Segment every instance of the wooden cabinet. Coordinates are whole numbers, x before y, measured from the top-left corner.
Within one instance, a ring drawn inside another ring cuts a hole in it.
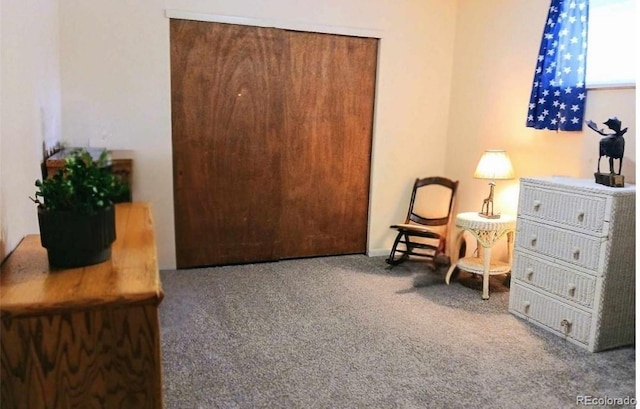
[[[629,185],[623,188],[612,188],[596,184],[590,180],[553,177],[521,180],[515,249],[509,306],[510,312],[593,352],[635,343],[635,186]]]
[[[112,257],[109,261],[82,268],[49,270],[45,248],[41,247],[39,235],[26,236],[3,265],[0,277],[0,314],[2,322],[1,353],[0,408],[137,408],[162,408],[162,389],[158,307],[163,297],[157,264],[156,248],[150,206],[142,203],[116,204],[116,240],[112,246]]]
[[[125,194],[118,202],[131,202],[133,162],[133,151],[129,150],[110,150],[109,153],[111,161],[111,171],[122,180],[123,180],[128,188]],[[47,177],[51,177],[58,171],[64,167],[66,158],[75,148],[66,148],[50,156],[46,161]],[[94,159],[97,159],[103,150],[100,148],[89,148],[88,150]]]

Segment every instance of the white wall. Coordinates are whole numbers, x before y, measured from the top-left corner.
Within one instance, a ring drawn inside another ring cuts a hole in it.
[[[175,267],[170,106],[169,21],[163,14],[168,9],[277,21],[284,25],[336,26],[378,30],[382,36],[379,60],[370,206],[369,249],[373,254],[378,249],[388,249],[393,238],[388,226],[404,217],[406,202],[412,182],[417,175],[442,174],[444,166],[450,83],[452,67],[456,3],[436,0],[415,0],[399,2],[362,0],[344,1],[277,0],[271,1],[245,0],[218,2],[199,0],[157,0],[88,2],[81,0],[64,0],[60,6],[63,133],[65,141],[82,147],[88,144],[136,150],[133,194],[135,200],[151,201],[154,209],[160,266],[165,269]]]
[[[555,174],[590,177],[595,169],[599,136],[590,130],[578,134],[537,131],[524,127],[533,68],[549,3],[499,0],[469,0],[343,1],[276,0],[268,2],[249,0],[211,2],[204,0],[156,0],[87,2],[82,0],[27,0],[19,1],[1,0],[0,133],[0,260],[25,234],[37,232],[36,212],[26,197],[34,193],[33,182],[38,176],[42,140],[61,140],[81,146],[96,145],[135,150],[134,198],[153,203],[161,268],[175,267],[173,214],[169,63],[169,20],[164,16],[165,8],[276,21],[286,24],[354,27],[381,31],[373,154],[369,243],[369,254],[385,254],[394,236],[387,226],[403,218],[412,180],[418,175],[442,174],[461,181],[457,208],[461,211],[477,211],[488,189],[485,182],[471,178],[477,161],[485,148],[506,148],[511,155],[518,177]],[[590,91],[586,117],[599,123],[616,114],[629,129],[623,172],[629,181],[635,180],[635,89]],[[515,212],[518,183],[498,182],[496,210]],[[60,108],[63,120],[60,133]]]
[[[42,158],[43,142],[50,147],[60,138],[60,98],[58,28],[58,2],[54,0],[24,0],[18,1],[2,0],[0,18],[0,208],[0,260],[17,245],[26,234],[38,232],[36,205],[28,199],[35,194],[34,180],[41,178],[40,165]]]
[[[487,181],[473,179],[473,173],[483,150],[490,148],[505,148],[512,159],[517,178],[534,176],[563,175],[593,179],[598,157],[599,135],[586,127],[584,132],[562,132],[534,130],[525,126],[526,117],[533,76],[543,28],[547,15],[549,2],[537,1],[477,0],[459,0],[449,128],[447,135],[446,173],[460,181],[459,211],[479,211],[484,197],[488,194]],[[635,181],[635,89],[589,91],[584,119],[591,119],[600,124],[610,117],[617,115],[629,129],[625,139],[627,143],[622,170],[627,182]],[[499,181],[496,190],[496,211],[515,214],[517,205],[518,181]],[[603,158],[602,169],[609,170]]]

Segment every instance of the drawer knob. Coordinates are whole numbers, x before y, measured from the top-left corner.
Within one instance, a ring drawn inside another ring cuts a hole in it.
[[[530,242],[532,247],[535,247],[537,243],[537,237],[536,235],[532,235],[531,238]]]
[[[526,278],[530,281],[532,280],[534,272],[532,268],[530,266],[526,271]]]
[[[571,297],[573,297],[575,296],[576,286],[575,284],[571,283],[569,283],[568,286],[568,292]]]
[[[580,210],[577,214],[577,218],[578,222],[582,222],[584,221],[585,213],[584,211]]]
[[[560,323],[561,326],[566,334],[570,332],[571,326],[572,325],[571,321],[567,320],[568,319],[563,319]]]
[[[525,301],[523,304],[523,309],[525,314],[528,314],[529,312],[530,307],[530,303],[529,301]]]
[[[573,256],[574,260],[579,260],[580,256],[580,249],[578,248],[574,248],[573,251]]]
[[[535,211],[539,211],[539,210],[541,206],[541,201],[539,200],[534,200],[533,203],[533,207]]]

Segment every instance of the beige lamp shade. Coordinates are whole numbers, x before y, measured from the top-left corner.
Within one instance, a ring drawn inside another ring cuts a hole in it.
[[[514,179],[514,171],[510,159],[505,150],[486,150],[480,159],[474,174],[474,178],[496,180]]]

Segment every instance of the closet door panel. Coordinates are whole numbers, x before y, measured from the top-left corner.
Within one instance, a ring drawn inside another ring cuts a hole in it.
[[[180,268],[204,265],[217,265],[332,254],[363,253],[366,248],[370,162],[377,40],[254,27],[180,20],[171,20],[171,64],[174,190],[177,264]]]
[[[282,160],[282,206],[284,210],[280,238],[282,258],[337,254],[364,253],[366,248],[369,196],[370,166],[377,49],[377,39],[289,31],[287,37],[290,57],[286,77],[288,82],[285,106]]]
[[[177,264],[179,268],[203,265],[216,265],[277,259],[281,188],[280,183],[284,106],[282,97],[284,89],[282,67],[284,45],[281,30],[171,19],[171,67],[174,192]]]

